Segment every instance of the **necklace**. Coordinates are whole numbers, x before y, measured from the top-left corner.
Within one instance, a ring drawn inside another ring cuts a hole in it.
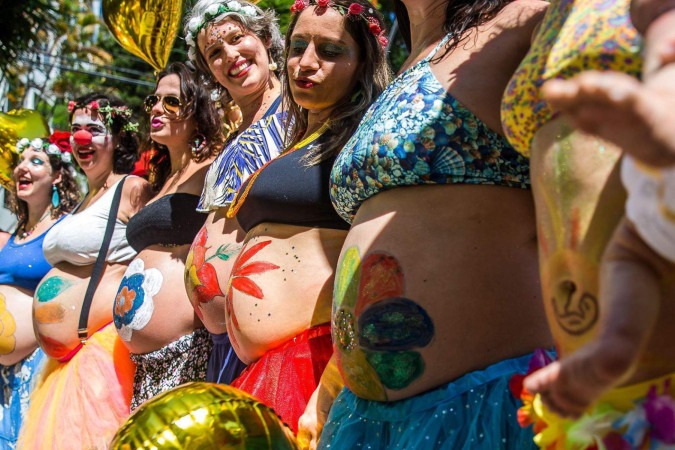
[[[36,223],[33,227],[28,230],[25,230],[25,223],[22,227],[24,230],[19,236],[21,239],[25,239],[31,235],[35,230],[40,223],[50,214],[50,210],[48,209],[43,215]]]
[[[226,213],[226,218],[234,218],[244,203],[250,190],[258,176],[275,158],[266,163],[251,175],[246,186],[243,191],[240,189],[236,194],[229,208]],[[323,134],[328,127],[328,122],[326,122],[316,131],[306,138],[297,143],[297,144],[281,154],[276,159],[283,157],[305,147]]]

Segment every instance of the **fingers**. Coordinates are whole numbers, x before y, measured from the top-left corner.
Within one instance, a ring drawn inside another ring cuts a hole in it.
[[[562,375],[563,369],[561,362],[557,361],[539,370],[526,378],[523,385],[528,391],[539,394],[543,402],[549,410],[563,417],[579,417],[586,409],[591,402],[585,400],[578,390],[570,383],[566,377]]]
[[[610,107],[614,108],[618,106],[624,108],[631,107],[634,103],[640,87],[639,82],[634,78],[626,74],[615,72],[603,72],[589,71],[576,76],[569,80],[550,80],[542,86],[542,93],[544,97],[554,108],[566,113],[574,114],[579,110],[592,105]]]

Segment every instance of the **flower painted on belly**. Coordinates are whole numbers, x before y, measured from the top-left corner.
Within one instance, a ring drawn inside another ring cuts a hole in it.
[[[333,314],[333,340],[339,350],[337,355],[349,387],[357,396],[381,400],[387,400],[384,388],[398,391],[408,386],[424,372],[425,365],[420,353],[414,349],[427,346],[434,336],[434,325],[426,311],[413,301],[404,297],[404,277],[398,262],[393,256],[380,252],[369,253],[362,261],[356,247],[351,247],[345,251],[336,276],[334,309]]]
[[[153,296],[159,292],[163,279],[161,272],[153,268],[144,270],[144,261],[136,258],[129,266],[125,273],[117,293],[114,304],[113,319],[119,335],[124,341],[130,341],[134,330],[140,330],[148,324],[154,310]]]
[[[0,293],[0,355],[6,355],[11,353],[15,350],[16,340],[14,334],[16,330],[16,324],[13,316],[7,308],[5,297]]]
[[[236,261],[231,274],[229,286],[226,299],[226,309],[228,318],[237,329],[239,329],[238,322],[232,306],[233,291],[236,290],[248,295],[257,299],[263,299],[264,295],[262,290],[259,285],[249,278],[252,275],[257,275],[272,270],[278,269],[280,267],[270,262],[259,261],[249,262],[256,254],[271,243],[271,241],[264,241],[255,244],[240,254]]]
[[[64,278],[57,276],[50,277],[41,282],[35,293],[35,299],[40,303],[49,302],[61,294],[73,285],[72,282]]]
[[[220,288],[217,276],[217,272],[212,264],[208,263],[209,260],[216,258],[226,261],[232,257],[238,252],[234,249],[230,249],[228,245],[224,245],[219,247],[215,254],[207,259],[206,252],[209,247],[205,247],[208,237],[206,227],[202,227],[196,237],[186,260],[184,276],[186,288],[192,305],[199,318],[203,320],[203,314],[201,310],[201,303],[208,303],[218,296],[224,296]]]

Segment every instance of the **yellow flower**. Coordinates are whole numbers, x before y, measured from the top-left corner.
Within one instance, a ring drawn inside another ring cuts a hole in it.
[[[7,310],[5,298],[1,293],[0,296],[0,354],[5,355],[12,353],[15,349],[16,340],[14,336],[16,325],[15,321],[11,313]]]

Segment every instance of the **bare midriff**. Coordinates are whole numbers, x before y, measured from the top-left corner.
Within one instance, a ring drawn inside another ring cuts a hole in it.
[[[623,215],[625,195],[620,179],[620,150],[607,142],[574,129],[565,117],[559,117],[542,126],[535,135],[532,145],[531,171],[533,190],[536,204],[539,241],[539,254],[544,306],[549,324],[560,356],[565,356],[573,352],[596,336],[600,317],[599,275],[601,258],[616,226]],[[675,371],[675,348],[669,344],[675,337],[675,331],[667,318],[675,315],[675,303],[667,300],[675,298],[675,275],[672,283],[667,283],[663,293],[664,297],[656,326],[638,369],[626,383],[631,383],[651,379]]]
[[[407,398],[447,383],[469,372],[485,368],[502,360],[525,355],[537,348],[552,345],[540,303],[533,204],[530,191],[506,187],[465,185],[406,186],[383,192],[369,199],[360,207],[344,245],[336,276],[333,316],[333,336],[339,367],[348,388],[359,397],[381,401],[393,401]]]
[[[22,288],[11,285],[0,285],[0,325],[3,331],[0,335],[0,364],[6,366],[15,364],[23,359],[37,348],[37,343],[31,323],[32,306],[32,293]]]
[[[61,359],[69,355],[80,343],[78,336],[78,325],[84,297],[94,266],[76,266],[66,262],[58,264],[49,271],[38,286],[33,301],[33,323],[41,348],[52,358]],[[113,301],[127,266],[120,264],[106,264],[102,277],[93,297],[88,319],[88,337],[112,321]]]
[[[167,247],[152,245],[140,251],[133,261],[142,260],[145,280],[152,276],[155,290],[141,288],[139,293],[128,289],[124,294],[118,290],[117,296],[126,295],[133,296],[137,307],[140,302],[145,303],[148,313],[139,308],[135,312],[136,318],[141,319],[136,327],[132,327],[130,339],[123,341],[131,353],[142,354],[157,350],[202,327],[191,306],[186,292],[183,278],[185,262],[190,246],[186,245]],[[113,312],[119,322],[126,315],[121,299],[115,298]],[[127,322],[135,317],[126,312]]]
[[[249,364],[257,360],[266,352],[288,341],[311,327],[330,322],[331,302],[335,269],[346,231],[269,223],[262,223],[248,231],[240,253],[231,272],[226,305],[227,326],[231,341],[240,359]]]

